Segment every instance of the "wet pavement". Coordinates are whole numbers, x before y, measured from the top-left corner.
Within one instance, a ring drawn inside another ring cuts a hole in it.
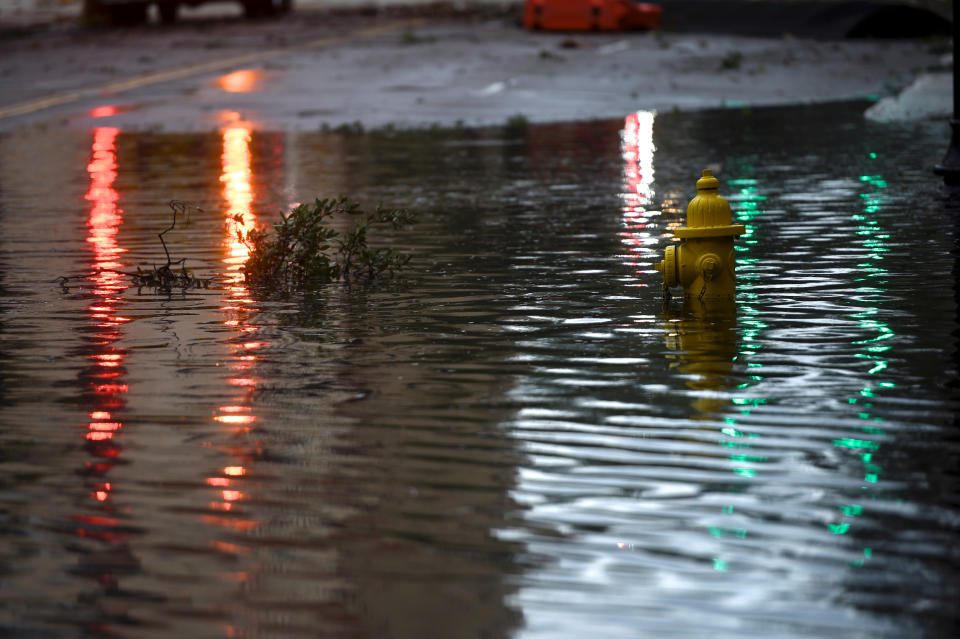
[[[941,68],[950,43],[945,39],[830,41],[670,33],[553,34],[524,32],[510,17],[439,19],[383,13],[372,16],[301,11],[277,20],[251,22],[235,17],[199,17],[165,30],[149,26],[108,32],[77,29],[53,30],[2,41],[0,130],[47,121],[90,127],[89,114],[104,106],[118,111],[116,123],[128,129],[213,130],[236,116],[262,129],[309,130],[355,123],[365,126],[489,125],[520,116],[534,122],[616,117],[636,109],[668,110],[728,106],[804,103],[894,94],[930,68]]]

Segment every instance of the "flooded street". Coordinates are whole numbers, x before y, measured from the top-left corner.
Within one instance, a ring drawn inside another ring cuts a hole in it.
[[[0,634],[16,637],[744,637],[947,637],[956,629],[960,578],[957,407],[956,218],[939,198],[930,167],[945,149],[941,123],[879,124],[863,120],[863,104],[630,115],[596,122],[408,131],[270,132],[236,119],[214,133],[126,131],[108,111],[90,127],[27,126],[0,135]],[[338,194],[420,211],[419,225],[385,238],[415,255],[401,278],[375,287],[331,287],[293,300],[264,300],[244,287],[234,214],[249,211],[248,223],[269,223],[293,203]],[[711,165],[747,234],[738,240],[737,304],[708,319],[662,303],[655,263],[670,242],[703,167]],[[115,272],[166,261],[157,234],[169,225],[174,197],[199,206],[165,238],[171,252],[214,286],[167,294],[136,288]]]
[[[59,26],[0,38],[0,637],[193,638],[406,637],[949,637],[957,632],[960,599],[958,213],[939,196],[931,169],[947,147],[945,122],[878,123],[864,109],[943,65],[944,40],[829,41],[667,32],[588,35],[523,32],[503,14],[431,15],[431,8],[365,13],[298,12],[273,21],[243,22],[211,11],[160,26],[106,32]],[[366,286],[336,284],[291,298],[272,297],[245,284],[247,249],[236,233],[271,224],[295,204],[343,194],[371,206],[406,207],[421,214],[417,225],[374,238],[413,255],[399,278]],[[665,304],[655,266],[682,223],[705,167],[718,176],[740,225],[735,305]],[[159,235],[172,224],[171,199],[187,210],[163,237],[172,256],[210,286],[162,293],[124,275],[168,262]]]

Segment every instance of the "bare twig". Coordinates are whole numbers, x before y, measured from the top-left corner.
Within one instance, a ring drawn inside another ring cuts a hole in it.
[[[171,200],[167,203],[173,212],[173,217],[170,226],[159,233],[158,235],[167,258],[167,267],[175,263],[183,263],[186,258],[173,262],[171,258],[163,236],[168,232],[174,229],[176,225],[178,213],[182,213],[186,217],[191,206],[188,202],[177,200]],[[196,210],[201,211],[201,208],[193,206]]]
[[[91,272],[79,275],[58,277],[54,282],[59,283],[64,290],[68,290],[67,284],[72,280],[86,280],[104,273],[113,273],[130,278],[136,288],[151,287],[163,292],[169,292],[174,288],[208,288],[211,280],[197,278],[191,275],[186,269],[185,265],[186,257],[175,261],[171,258],[168,248],[165,242],[164,235],[176,227],[178,213],[187,216],[191,208],[200,211],[199,207],[177,200],[170,200],[169,206],[174,214],[170,226],[157,234],[166,257],[166,264],[159,267],[153,266],[151,270],[143,270],[138,266],[136,272],[99,268]],[[173,265],[180,265],[179,272],[172,270]]]

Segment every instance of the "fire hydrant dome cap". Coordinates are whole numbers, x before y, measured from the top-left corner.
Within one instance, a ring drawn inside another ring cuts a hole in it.
[[[719,190],[719,180],[712,175],[712,170],[708,169],[703,169],[702,176],[696,183],[697,191],[710,189],[711,190]]]
[[[687,208],[687,226],[679,228],[675,232],[676,237],[680,238],[707,237],[717,237],[739,235],[745,233],[745,226],[732,223],[732,214],[730,206],[727,200],[718,194],[719,182],[712,174],[711,169],[704,169],[702,176],[697,182],[697,195],[689,204]]]

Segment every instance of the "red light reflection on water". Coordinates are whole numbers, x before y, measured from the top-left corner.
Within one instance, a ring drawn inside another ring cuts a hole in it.
[[[122,275],[113,271],[121,268],[120,258],[125,251],[117,242],[117,233],[123,217],[117,205],[118,195],[113,186],[117,176],[116,148],[115,143],[119,130],[112,127],[95,128],[91,162],[86,166],[92,183],[84,198],[93,203],[88,220],[88,235],[86,241],[92,245],[94,252],[94,268],[100,270],[94,278],[96,286],[95,293],[102,298],[88,308],[91,312],[106,315],[105,323],[97,326],[111,326],[117,323],[109,323],[110,315],[115,311],[117,300],[112,294],[124,288]]]
[[[125,373],[122,365],[127,352],[114,345],[123,335],[119,328],[130,320],[120,314],[121,294],[127,287],[123,275],[119,272],[124,266],[122,259],[125,250],[118,242],[119,229],[123,222],[123,213],[118,204],[119,196],[114,185],[118,175],[117,140],[120,130],[114,127],[97,127],[93,132],[91,159],[86,167],[90,183],[85,199],[92,204],[88,217],[86,241],[93,251],[91,281],[95,298],[87,308],[88,317],[96,330],[93,336],[94,351],[87,355],[92,364],[81,373],[93,399],[84,437],[94,459],[85,465],[86,474],[97,478],[90,490],[90,495],[101,510],[106,509],[114,489],[113,483],[102,479],[114,465],[122,450],[118,440],[124,424],[116,415],[116,411],[124,407],[128,386],[118,381]],[[93,110],[93,117],[105,117],[115,113],[114,107],[106,106]],[[79,528],[78,533],[86,537],[90,532]]]
[[[112,105],[104,105],[95,108],[90,111],[90,116],[94,118],[100,118],[114,116],[117,112],[117,108]]]
[[[655,148],[653,138],[654,112],[639,111],[626,117],[621,135],[621,148],[624,165],[624,185],[622,213],[625,230],[620,235],[621,241],[627,251],[623,259],[641,273],[650,271],[658,252],[660,237],[654,233],[655,225],[651,223],[650,218],[660,215],[661,211],[653,210],[653,186],[654,178],[653,159]]]

